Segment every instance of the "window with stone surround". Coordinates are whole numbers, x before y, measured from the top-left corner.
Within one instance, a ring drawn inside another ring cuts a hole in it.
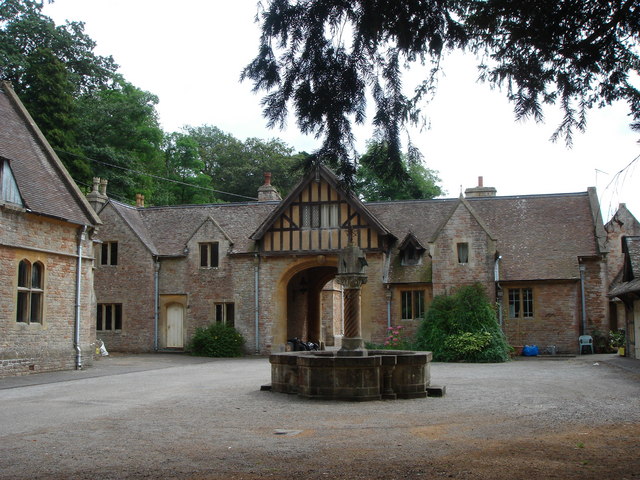
[[[118,331],[122,330],[122,304],[98,304],[97,311],[97,316],[96,331]]]
[[[234,303],[216,303],[214,309],[215,307],[215,323],[221,323],[233,327],[235,323],[235,307]]]
[[[462,243],[457,243],[457,251],[458,263],[461,264],[467,264],[469,261],[469,244],[465,242],[460,242]]]
[[[533,307],[534,307],[533,294],[533,288],[512,288],[508,289],[509,313],[509,318],[533,318],[534,314]]]
[[[104,266],[109,265],[114,266],[118,264],[118,242],[114,241],[110,241],[102,243],[101,247],[100,264]]]
[[[424,308],[425,294],[424,290],[405,290],[401,292],[401,320],[413,320],[424,317]]]
[[[41,262],[36,262],[32,264],[26,258],[19,262],[18,271],[17,296],[17,310],[16,321],[22,323],[42,323],[43,315],[44,279],[44,266]]]
[[[199,243],[200,261],[200,268],[217,268],[219,265],[219,242],[209,242],[207,243]]]

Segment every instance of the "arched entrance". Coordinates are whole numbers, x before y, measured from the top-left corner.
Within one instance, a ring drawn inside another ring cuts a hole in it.
[[[287,284],[287,307],[286,311],[287,325],[287,339],[298,338],[304,341],[311,341],[319,344],[334,345],[334,336],[342,334],[341,301],[341,290],[333,281],[337,273],[337,268],[333,266],[316,266],[300,271],[293,275]]]

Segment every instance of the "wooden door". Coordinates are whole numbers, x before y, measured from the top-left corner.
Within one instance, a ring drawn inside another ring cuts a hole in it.
[[[183,334],[184,314],[184,308],[182,304],[173,303],[167,306],[167,318],[166,329],[167,327],[166,336],[167,341],[166,348],[183,348],[184,346]]]

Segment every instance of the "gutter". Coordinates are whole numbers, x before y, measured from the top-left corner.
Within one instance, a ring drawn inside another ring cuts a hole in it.
[[[86,237],[87,226],[83,225],[78,237],[77,258],[76,287],[75,317],[74,334],[74,347],[76,351],[76,370],[82,370],[82,354],[80,342],[81,312],[81,290],[82,268],[82,258],[83,242]]]

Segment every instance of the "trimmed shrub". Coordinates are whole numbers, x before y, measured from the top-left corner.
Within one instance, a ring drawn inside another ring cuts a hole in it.
[[[419,349],[431,351],[435,361],[496,362],[508,361],[509,348],[504,335],[498,324],[495,310],[480,284],[461,287],[452,295],[435,297],[420,326],[416,335],[416,345]]]
[[[245,340],[239,332],[235,328],[219,323],[215,323],[203,328],[197,328],[194,335],[189,343],[188,348],[191,354],[196,356],[219,357],[235,357],[242,356]]]

